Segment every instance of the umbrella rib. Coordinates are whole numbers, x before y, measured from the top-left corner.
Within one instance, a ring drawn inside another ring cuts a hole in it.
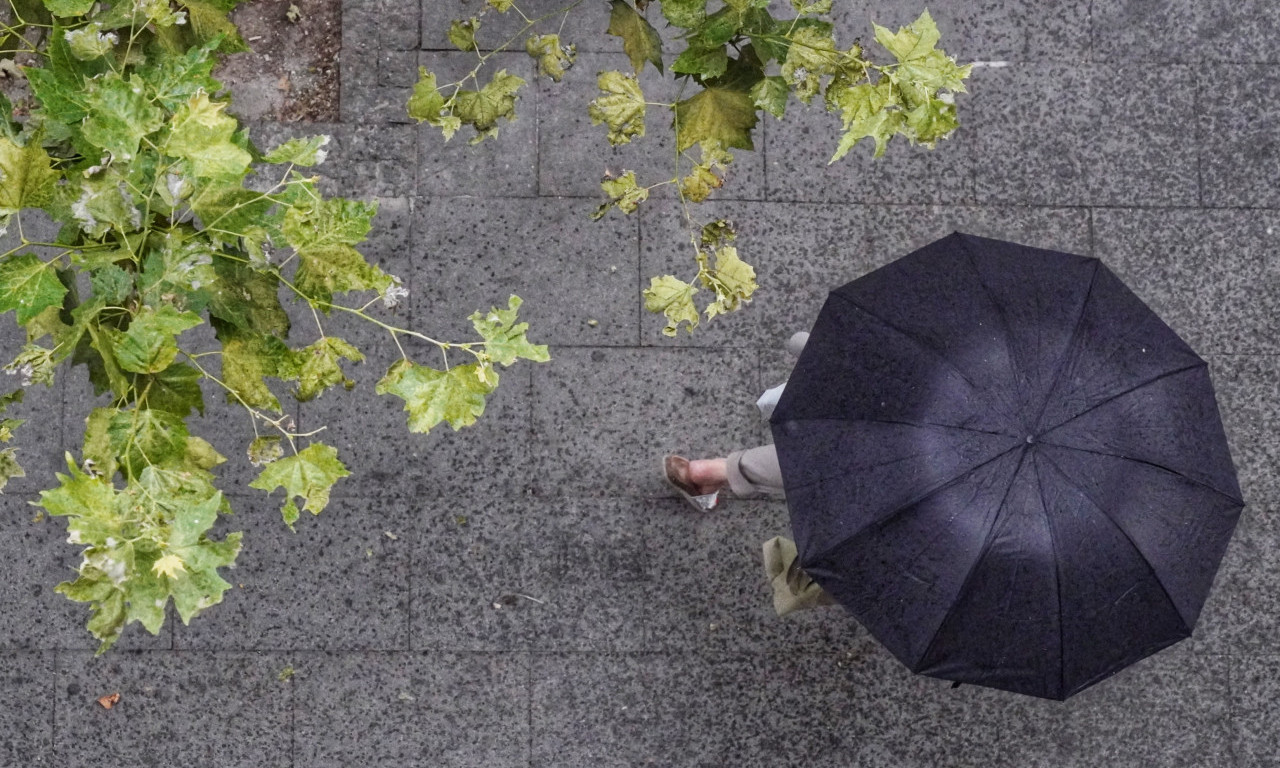
[[[1199,360],[1195,363],[1172,371],[1163,373],[1141,382],[1096,403],[1088,408],[1053,426],[1039,431],[1042,437],[1050,434],[1054,431],[1091,412],[1113,401],[1144,387],[1148,386],[1166,378],[1207,366],[1203,360]]]
[[[1045,398],[1033,423],[1038,425],[1043,417],[1056,390],[1066,367],[1072,350],[1077,342],[1089,304],[1092,298],[1098,275],[1101,262],[1095,259],[1093,263],[1094,268],[1086,295],[1080,306],[1080,311],[1074,326],[1071,337],[1060,360],[1051,382],[1045,390]],[[1037,430],[1042,433],[1047,430]]]
[[[855,309],[876,320],[905,338],[917,346],[927,351],[950,367],[975,391],[980,391],[979,387],[952,361],[917,337],[859,304],[852,299],[839,293],[833,291],[829,295],[840,299]]]
[[[1033,461],[1036,471],[1042,506],[1045,511],[1045,522],[1054,556],[1055,570],[1055,584],[1058,612],[1059,645],[1058,649],[1059,665],[1059,691],[1066,691],[1065,676],[1065,642],[1064,617],[1062,595],[1062,583],[1061,560],[1057,538],[1052,521],[1048,512],[1049,505],[1044,493],[1045,484],[1039,478],[1039,462],[1038,455],[1033,457]]]
[[[949,608],[943,615],[936,626],[924,651],[911,668],[913,672],[919,672],[917,668],[924,659],[928,658],[937,640],[942,628],[964,596],[979,565],[984,559],[994,541],[996,528],[1000,520],[1000,515],[998,511],[988,531],[981,550],[971,565],[960,588],[956,593]],[[1028,453],[1024,448],[1019,459],[1018,466],[1010,476],[1010,482],[997,509],[1002,511]],[[1010,452],[1006,451],[1002,456]]]
[[[983,430],[965,426],[942,424],[913,422],[903,420],[881,419],[826,417],[814,416],[816,417],[787,418],[786,422],[832,422],[844,424],[866,423],[908,426],[922,428],[930,428],[949,429],[987,435],[1017,437],[1007,432],[1001,431]]]
[[[1014,347],[1011,342],[1013,337],[1012,329],[1002,304],[997,301],[990,288],[984,280],[981,272],[978,268],[976,252],[970,246],[967,235],[957,233],[959,243],[968,256],[970,265],[978,282],[997,314],[1004,328],[1004,342],[1010,365],[1014,371],[1021,365]]]
[[[1182,614],[1180,608],[1158,573],[1141,549],[1125,529],[1108,514],[1086,489],[1079,484],[1069,475],[1050,457],[1046,455],[1045,458],[1061,476],[1087,500],[1093,508],[1117,530],[1121,533],[1143,562],[1179,617],[1189,635],[1191,631],[1190,624]]]
[[[1078,451],[1095,455],[1115,458],[1152,467],[1172,474],[1189,482],[1207,489],[1235,503],[1244,504],[1243,500],[1204,481],[1189,476],[1173,468],[1148,460],[1100,450],[1086,448],[1049,441],[1041,441],[1042,444],[1066,450]]]

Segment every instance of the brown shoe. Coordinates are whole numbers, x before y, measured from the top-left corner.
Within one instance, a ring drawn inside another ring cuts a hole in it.
[[[663,460],[663,471],[666,481],[695,509],[699,511],[708,511],[714,508],[718,502],[718,489],[706,493],[690,479],[689,470],[689,461],[682,457],[674,455],[666,455]]]

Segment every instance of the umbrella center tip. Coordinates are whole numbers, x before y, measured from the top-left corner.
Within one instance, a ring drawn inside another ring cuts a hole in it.
[[[1025,443],[1029,445],[1035,443],[1035,436],[1028,434],[1025,438]]]

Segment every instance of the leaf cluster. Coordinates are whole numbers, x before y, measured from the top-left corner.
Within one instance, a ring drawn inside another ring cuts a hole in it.
[[[819,96],[826,109],[840,118],[841,133],[830,162],[838,161],[863,139],[870,139],[879,158],[894,135],[931,148],[959,127],[953,94],[964,92],[970,66],[960,66],[937,46],[941,37],[928,11],[898,32],[873,24],[875,40],[889,58],[878,64],[857,41],[844,48],[834,38],[831,0],[790,0],[793,17],[775,17],[771,0],[610,0],[608,35],[617,37],[633,71],[604,71],[597,74],[598,95],[586,109],[593,125],[604,125],[610,146],[624,145],[647,135],[650,107],[669,111],[676,153],[674,177],[644,185],[632,170],[606,174],[601,183],[606,199],[591,216],[597,220],[613,209],[633,214],[656,187],[674,184],[693,230],[698,229],[688,205],[703,202],[725,183],[736,150],[754,150],[756,129],[765,113],[784,120],[792,99],[806,106]],[[668,275],[654,278],[643,294],[647,309],[667,315],[667,335],[686,322],[691,330],[703,313],[708,319],[742,306],[755,288],[753,269],[739,258],[735,246],[707,250],[694,235],[694,257],[699,271],[691,281]],[[423,68],[408,110],[412,116],[442,129],[447,140],[465,122],[478,130],[474,142],[496,134],[495,119],[515,119],[515,98],[496,103],[477,121],[458,111],[458,100],[467,79],[474,80],[488,58],[512,41],[483,53],[476,37],[486,11],[517,12],[527,22],[515,40],[544,20],[563,20],[582,0],[535,19],[522,12],[514,0],[490,1],[478,16],[453,22],[447,37],[461,50],[478,52],[479,64],[460,82],[437,88],[436,75]],[[564,47],[557,35],[529,35],[525,50],[539,62],[539,73],[558,81],[573,58],[572,46]],[[642,76],[650,66],[661,77],[668,72],[681,83],[680,95],[669,105],[650,102],[643,91]],[[669,55],[656,24],[664,24],[676,32],[680,50]],[[691,298],[700,288],[713,289],[716,297],[700,314]],[[482,91],[497,87],[496,76]]]
[[[90,604],[89,629],[107,650],[131,621],[158,633],[171,600],[183,622],[221,601],[230,585],[218,572],[235,564],[242,535],[212,533],[219,516],[231,512],[213,470],[226,459],[192,431],[192,417],[206,411],[204,383],[246,411],[256,437],[247,447],[248,460],[263,468],[251,488],[286,491],[281,516],[292,529],[302,509],[317,514],[326,507],[334,484],[350,474],[331,447],[297,432],[278,395],[284,387],[300,402],[355,384],[347,369],[366,359],[361,349],[326,332],[320,318],[338,310],[385,328],[394,344],[406,334],[473,357],[486,391],[461,411],[451,384],[426,392],[403,381],[402,365],[454,381],[466,364],[439,371],[405,360],[388,370],[385,390],[409,398],[412,430],[423,432],[446,419],[456,428],[475,420],[498,380],[493,365],[547,359],[546,348],[530,344],[515,316],[519,299],[474,321],[480,341],[451,345],[377,319],[366,311],[378,301],[391,310],[409,293],[402,281],[369,261],[359,250],[372,228],[378,204],[321,195],[317,177],[300,171],[324,162],[328,136],[295,138],[263,152],[227,110],[227,95],[213,74],[221,53],[245,49],[227,13],[239,0],[144,0],[107,6],[81,0],[9,0],[16,27],[6,27],[5,51],[35,53],[39,65],[23,69],[32,93],[22,121],[8,100],[0,103],[0,226],[16,226],[21,245],[0,255],[0,312],[13,312],[27,342],[5,370],[20,375],[22,387],[0,398],[0,411],[23,397],[26,386],[52,383],[58,369],[81,364],[101,403],[87,419],[80,461],[68,454],[68,470],[37,502],[49,516],[66,518],[70,542],[81,549],[77,577],[56,587],[69,599]],[[492,130],[505,94],[454,95],[453,109],[480,130]],[[37,210],[62,226],[53,243],[32,243],[23,235],[22,216]],[[315,331],[299,340],[281,295],[302,303],[316,320]],[[0,486],[22,472],[13,447],[0,450]],[[22,420],[1,419],[0,442],[8,442]]]

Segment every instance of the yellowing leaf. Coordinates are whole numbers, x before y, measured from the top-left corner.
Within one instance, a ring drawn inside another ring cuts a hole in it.
[[[572,65],[576,57],[576,50],[574,46],[562,46],[558,34],[531,36],[526,42],[526,52],[537,61],[540,74],[549,77],[555,82],[559,82],[567,69]]]
[[[617,178],[607,178],[601,182],[602,188],[611,199],[597,208],[591,216],[592,220],[597,220],[604,216],[612,207],[616,207],[624,213],[632,213],[636,211],[639,204],[648,199],[650,189],[638,186],[634,171],[626,171],[623,175]]]
[[[714,290],[717,296],[716,300],[708,306],[706,312],[708,319],[740,308],[741,304],[749,301],[757,287],[754,268],[740,259],[736,248],[732,246],[725,246],[715,250],[715,266],[713,270],[704,271],[700,276],[706,286]]]
[[[614,146],[630,142],[633,137],[643,137],[645,133],[646,101],[635,76],[616,71],[605,71],[598,75],[598,87],[602,94],[589,103],[588,113],[594,126],[605,122],[609,128],[608,141]]]
[[[796,95],[802,102],[807,103],[819,92],[821,76],[835,74],[839,60],[829,26],[804,26],[796,29],[789,35],[790,43],[786,58],[781,67],[781,74],[787,83],[794,88]]]
[[[624,50],[628,56],[636,73],[640,73],[646,61],[651,62],[661,73],[663,69],[661,39],[656,29],[625,0],[612,0],[611,15],[607,33],[622,38]]]
[[[491,360],[504,366],[510,366],[518,359],[526,359],[537,362],[544,362],[550,359],[547,346],[531,344],[526,337],[528,323],[517,323],[517,312],[522,303],[520,297],[511,295],[507,309],[492,308],[488,313],[475,312],[469,318],[477,332],[485,340],[485,352]]]
[[[690,173],[680,180],[680,189],[685,198],[693,202],[704,202],[714,189],[720,188],[723,184],[723,179],[715,172],[724,170],[733,160],[733,155],[721,148],[717,143],[708,141],[701,144],[702,160],[693,167]]]
[[[54,263],[43,261],[33,253],[12,255],[0,262],[0,312],[15,310],[18,324],[26,324],[46,308],[60,306],[68,289],[57,276]]]
[[[415,85],[407,106],[409,116],[420,122],[426,122],[441,129],[447,142],[462,125],[461,120],[453,115],[445,98],[438,89],[436,75],[423,67],[419,67],[419,79]]]
[[[784,117],[789,93],[789,88],[785,79],[780,76],[769,76],[763,78],[752,87],[750,94],[756,107],[765,110],[780,120]]]
[[[202,323],[201,317],[192,312],[181,312],[166,304],[157,309],[145,307],[135,314],[127,331],[113,333],[116,360],[124,370],[139,373],[151,373],[163,370],[173,362],[178,350],[175,337],[185,331]]]
[[[462,52],[477,50],[475,35],[481,25],[477,18],[473,17],[469,19],[453,20],[447,32],[447,38]]]
[[[681,323],[687,323],[689,332],[699,324],[699,314],[691,298],[698,288],[671,275],[651,278],[651,286],[643,291],[646,311],[665,314],[668,323],[662,330],[664,335],[675,336]]]
[[[270,492],[282,486],[286,492],[286,502],[281,511],[291,530],[299,512],[293,497],[301,497],[304,502],[303,509],[317,515],[327,506],[332,486],[341,478],[348,477],[350,473],[338,458],[336,448],[320,443],[313,443],[295,455],[274,461],[266,466],[255,480],[250,483],[250,487]]]
[[[902,28],[895,34],[887,28],[873,24],[876,40],[900,62],[923,58],[933,51],[940,38],[940,34],[930,14],[926,10],[911,24]]]
[[[238,125],[236,119],[221,113],[227,104],[210,102],[208,94],[201,92],[179,108],[170,121],[172,131],[164,148],[165,154],[189,160],[193,174],[200,178],[239,177],[246,172],[252,160],[250,154],[230,141]]]
[[[717,142],[726,148],[754,149],[751,132],[758,120],[753,97],[746,91],[709,87],[686,100],[675,103],[675,119],[677,138],[677,150],[682,151],[694,145],[709,140]]]
[[[263,161],[274,164],[283,164],[287,163],[300,166],[308,167],[320,164],[326,159],[326,151],[322,148],[330,144],[330,138],[327,134],[308,137],[302,137],[291,139],[277,146],[262,157]]]
[[[43,148],[38,135],[28,138],[26,145],[21,146],[5,136],[0,136],[0,217],[16,213],[25,208],[41,208],[51,203],[55,183],[61,175],[52,169],[50,157]]]
[[[392,366],[376,388],[377,394],[391,394],[403,399],[409,416],[408,422],[410,431],[423,434],[446,420],[455,431],[473,424],[485,409],[485,397],[495,389],[498,383],[498,373],[479,364],[455,365],[447,371],[440,371],[402,359]]]
[[[479,91],[459,91],[454,99],[453,114],[464,124],[472,125],[479,133],[474,142],[496,134],[497,121],[503,118],[510,120],[515,120],[515,105],[518,91],[526,83],[522,78],[508,73],[505,69],[498,71],[489,82]]]
[[[356,348],[344,340],[334,337],[324,337],[295,354],[301,362],[298,378],[299,385],[295,397],[302,402],[310,401],[331,387],[340,383],[353,386],[354,382],[347,378],[341,368],[341,359],[359,363],[364,360],[363,354]]]
[[[95,0],[42,0],[45,7],[54,15],[60,17],[68,17],[86,14],[92,7]]]

